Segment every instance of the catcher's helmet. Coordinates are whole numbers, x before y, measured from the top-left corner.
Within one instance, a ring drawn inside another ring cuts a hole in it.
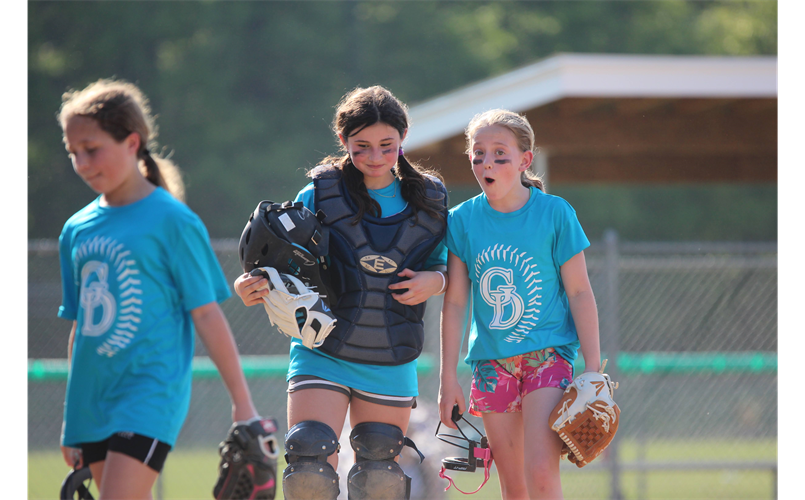
[[[480,490],[489,479],[489,471],[493,459],[487,437],[459,413],[458,404],[455,404],[452,410],[451,420],[456,424],[456,428],[462,436],[440,433],[441,420],[437,426],[436,437],[446,443],[469,451],[467,457],[448,457],[442,460],[442,465],[439,476],[450,481],[445,491],[451,486],[455,486],[457,490],[465,494],[473,494]],[[484,480],[474,492],[465,492],[458,488],[451,477],[445,474],[446,470],[473,472],[480,467],[484,469]],[[458,424],[461,419],[468,424],[480,436],[480,442],[469,439]],[[455,440],[468,442],[466,447],[456,443]]]
[[[89,482],[85,486],[85,481],[91,481],[92,477],[91,470],[87,467],[71,470],[65,478],[61,487],[59,500],[95,500],[89,490]]]
[[[326,217],[322,211],[318,211],[315,215],[300,202],[287,201],[280,204],[267,200],[260,202],[250,217],[242,233],[239,244],[239,256],[241,265],[246,274],[259,267],[273,267],[281,273],[294,275],[315,291],[330,305],[332,298],[325,273],[327,266],[325,258],[328,253],[329,230],[320,223]]]

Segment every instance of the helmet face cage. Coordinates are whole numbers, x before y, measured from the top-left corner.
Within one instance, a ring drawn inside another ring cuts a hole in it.
[[[489,448],[487,437],[484,435],[458,412],[458,405],[454,405],[451,417],[451,420],[455,423],[460,436],[449,434],[439,433],[441,422],[437,425],[436,436],[439,440],[462,449],[467,450],[468,454],[467,458],[461,457],[447,457],[442,460],[442,465],[446,469],[470,472],[475,472],[477,467],[484,468],[484,458],[475,455],[477,450],[485,450]],[[479,441],[473,440],[468,438],[459,425],[461,420],[471,427],[480,437]],[[459,444],[455,441],[463,441],[467,443],[466,445]]]
[[[461,436],[439,433],[441,422],[437,425],[436,434],[437,438],[451,445],[467,450],[468,454],[467,458],[461,457],[448,457],[443,459],[439,477],[448,480],[449,484],[445,491],[453,485],[460,493],[471,494],[478,492],[486,483],[489,479],[493,456],[486,437],[460,414],[456,403],[453,408],[451,419],[455,424]],[[477,489],[471,492],[465,492],[456,485],[451,477],[444,473],[448,470],[474,472],[480,467],[484,472],[484,479]],[[480,442],[468,438],[459,425],[459,420],[463,420],[480,436]],[[466,447],[452,441],[456,439],[468,442]]]

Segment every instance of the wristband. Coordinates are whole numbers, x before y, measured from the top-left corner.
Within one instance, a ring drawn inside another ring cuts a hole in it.
[[[439,274],[442,279],[442,286],[438,292],[437,291],[437,295],[438,295],[444,292],[446,288],[447,284],[446,278],[443,272],[439,271],[434,271]]]

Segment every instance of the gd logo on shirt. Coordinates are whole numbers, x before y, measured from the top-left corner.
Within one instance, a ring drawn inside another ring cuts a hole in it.
[[[480,281],[480,291],[485,302],[493,307],[494,313],[493,318],[489,325],[490,329],[507,329],[517,324],[524,312],[524,302],[521,296],[516,293],[516,287],[513,281],[513,270],[499,267],[492,267],[484,272]],[[503,278],[505,284],[499,284],[493,291],[491,282],[496,277]],[[508,305],[511,305],[508,318],[503,320]]]

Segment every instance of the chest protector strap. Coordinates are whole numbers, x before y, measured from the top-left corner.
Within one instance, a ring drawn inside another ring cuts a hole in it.
[[[322,224],[330,230],[331,281],[338,299],[332,309],[338,321],[334,330],[319,349],[335,357],[353,362],[382,365],[400,365],[416,359],[422,351],[424,336],[423,318],[426,303],[410,306],[401,304],[393,298],[388,285],[404,281],[396,274],[407,268],[417,272],[423,270],[425,261],[446,234],[447,192],[441,182],[432,177],[426,177],[426,196],[441,201],[443,218],[439,221],[421,210],[417,215],[409,204],[401,213],[382,218],[364,214],[359,224],[353,224],[356,212],[339,170],[321,173],[314,179],[316,208],[327,214]]]

